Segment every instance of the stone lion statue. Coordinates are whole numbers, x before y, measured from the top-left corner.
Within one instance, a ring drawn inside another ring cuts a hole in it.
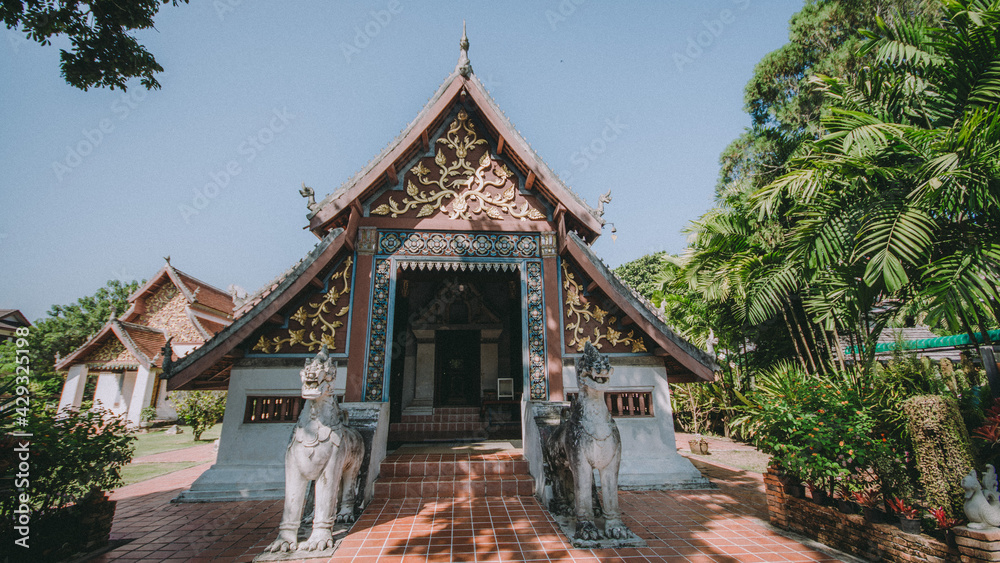
[[[283,514],[277,539],[266,548],[271,552],[304,550],[309,552],[333,547],[332,530],[334,522],[353,522],[358,477],[364,455],[363,439],[358,431],[347,426],[347,413],[339,409],[333,390],[336,373],[336,365],[324,345],[315,358],[307,361],[300,373],[302,384],[302,396],[306,401],[290,440],[285,456],[285,494]],[[311,536],[300,545],[297,538],[310,481],[315,481],[315,496]]]
[[[607,356],[601,355],[591,343],[586,342],[582,358],[577,361],[576,372],[579,394],[560,424],[549,437],[546,443],[546,456],[553,478],[554,512],[567,509],[572,502],[576,523],[575,540],[599,540],[603,535],[595,523],[593,470],[598,469],[601,482],[601,501],[600,510],[605,520],[603,536],[612,539],[625,539],[631,534],[621,519],[618,501],[618,478],[621,455],[621,441],[618,429],[605,403],[605,394],[613,370]]]

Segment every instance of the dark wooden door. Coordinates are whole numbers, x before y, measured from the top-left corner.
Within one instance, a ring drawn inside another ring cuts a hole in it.
[[[435,405],[440,407],[457,406],[479,406],[480,390],[480,334],[478,330],[437,330],[435,337],[435,358],[436,370]]]

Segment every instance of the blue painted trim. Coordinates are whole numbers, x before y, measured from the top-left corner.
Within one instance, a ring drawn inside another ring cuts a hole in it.
[[[397,275],[398,266],[395,258],[390,258],[390,275],[388,287],[386,322],[385,347],[384,351],[383,364],[382,402],[388,402],[390,395],[389,390],[391,361],[394,333],[394,315],[397,304],[395,302]]]
[[[529,335],[530,329],[529,322],[528,307],[527,260],[522,260],[520,269],[521,275],[521,300],[522,322],[522,356],[523,374],[522,397],[525,393],[530,399],[531,395],[530,368],[530,352]]]
[[[367,400],[368,384],[368,365],[370,354],[372,317],[373,303],[375,295],[375,283],[377,276],[376,270],[377,266],[377,260],[372,259],[372,272],[369,290],[368,312],[366,328],[362,375],[363,379],[362,400]]]

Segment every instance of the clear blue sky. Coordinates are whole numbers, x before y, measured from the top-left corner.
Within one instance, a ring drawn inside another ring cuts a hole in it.
[[[303,181],[323,197],[359,170],[406,126],[455,66],[463,18],[468,21],[472,67],[499,105],[543,159],[592,205],[610,187],[614,196],[605,217],[618,227],[617,242],[606,233],[594,248],[612,267],[660,249],[678,253],[686,244],[681,229],[711,206],[721,150],[750,122],[743,110],[743,88],[760,58],[787,41],[787,22],[802,0],[696,0],[631,4],[576,0],[499,3],[376,1],[362,2],[264,2],[219,0],[161,9],[155,29],[138,35],[166,70],[160,91],[147,92],[136,83],[128,92],[104,90],[79,91],[64,83],[58,69],[58,46],[42,47],[0,27],[0,308],[20,308],[33,322],[50,308],[92,293],[110,278],[139,279],[150,277],[170,254],[174,266],[222,288],[233,282],[253,291],[301,258],[316,242],[305,226],[306,206],[297,191]],[[196,203],[194,194],[235,159],[241,169],[215,197]],[[598,140],[610,121],[618,124],[616,137],[598,153],[580,150]],[[208,203],[185,217],[181,206]]]

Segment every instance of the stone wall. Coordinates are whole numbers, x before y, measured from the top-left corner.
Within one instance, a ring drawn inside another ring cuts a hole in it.
[[[862,515],[844,515],[834,507],[822,506],[811,501],[786,495],[776,473],[770,468],[764,477],[770,523],[776,527],[803,535],[839,550],[874,561],[940,563],[966,561],[956,549],[928,535],[904,533],[893,524],[876,524],[867,522]]]

